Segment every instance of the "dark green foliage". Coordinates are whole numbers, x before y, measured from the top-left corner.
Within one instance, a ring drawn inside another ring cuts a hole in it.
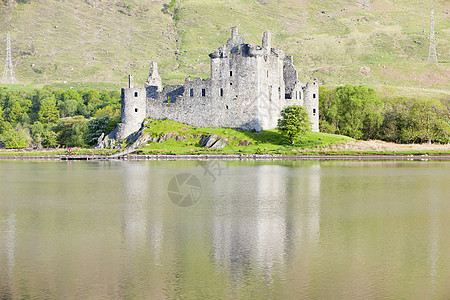
[[[87,130],[85,136],[85,141],[87,145],[92,146],[96,144],[98,139],[101,135],[103,133],[107,134],[112,130],[108,130],[111,128],[111,122],[110,117],[106,115],[102,117],[93,119],[88,122],[87,126]]]
[[[70,146],[75,147],[86,147],[87,145],[85,142],[85,135],[87,131],[87,120],[82,116],[77,116],[75,117],[63,118],[59,119],[54,129],[57,134],[57,140],[60,145],[68,147]]]
[[[292,105],[285,108],[281,111],[281,117],[278,121],[277,129],[280,133],[288,138],[293,145],[295,140],[299,135],[304,134],[311,129],[311,125],[308,114],[306,110],[303,106],[296,105]]]

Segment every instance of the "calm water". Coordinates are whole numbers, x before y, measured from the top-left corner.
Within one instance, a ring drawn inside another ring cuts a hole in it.
[[[450,299],[450,162],[212,162],[200,164],[196,162],[16,162],[0,161],[0,299],[157,299],[172,298],[237,299],[285,298],[342,299]]]

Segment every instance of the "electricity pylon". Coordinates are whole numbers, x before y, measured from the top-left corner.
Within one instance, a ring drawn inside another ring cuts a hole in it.
[[[10,34],[8,31],[7,38],[7,44],[6,57],[5,66],[2,79],[2,83],[16,83],[15,75],[14,73],[12,61],[11,50],[11,43]]]
[[[430,24],[431,22],[430,29],[430,44],[429,49],[428,62],[433,62],[437,63],[438,62],[437,58],[435,40],[434,20],[434,8],[432,8],[431,11],[431,19]]]

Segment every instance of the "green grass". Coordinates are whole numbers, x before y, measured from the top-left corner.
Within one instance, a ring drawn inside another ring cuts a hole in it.
[[[287,139],[281,135],[275,130],[268,130],[257,132],[242,131],[229,128],[198,128],[168,120],[155,120],[148,124],[144,134],[156,137],[169,133],[176,133],[176,135],[185,137],[185,139],[177,141],[173,138],[161,143],[152,142],[141,148],[141,154],[206,154],[210,153],[221,154],[234,154],[238,153],[247,154],[297,154],[304,149],[325,146],[333,143],[337,143],[354,140],[348,137],[331,134],[309,132],[303,137],[298,138],[295,145],[291,145]],[[198,144],[202,136],[213,134],[228,139],[229,143],[224,149],[209,149],[203,148]],[[244,140],[251,142],[251,145],[245,146],[239,146],[239,143]]]
[[[76,1],[30,0],[30,4],[0,5],[0,63],[4,62],[7,32],[11,32],[14,64],[19,83],[41,85],[52,83],[70,87],[75,83],[113,83],[125,87],[128,73],[135,74],[136,84],[143,84],[148,73],[151,60],[157,60],[164,84],[183,83],[185,76],[208,78],[210,69],[208,54],[225,43],[230,34],[230,27],[238,25],[240,33],[250,44],[261,44],[261,33],[266,30],[271,30],[273,47],[283,49],[287,55],[293,55],[302,82],[317,78],[322,84],[339,85],[347,83],[368,85],[379,88],[396,86],[399,94],[418,94],[419,79],[423,90],[430,96],[449,97],[448,75],[450,71],[450,19],[446,16],[447,0],[422,1],[414,0],[353,1],[293,0],[282,1],[274,0],[255,1],[243,0],[215,1],[194,0],[160,1],[130,0],[124,1]],[[427,64],[430,12],[431,5],[435,10],[436,41],[439,64]],[[177,6],[177,14],[164,13],[164,5],[171,4],[171,11]],[[360,67],[370,67],[371,71],[369,75],[360,74]]]

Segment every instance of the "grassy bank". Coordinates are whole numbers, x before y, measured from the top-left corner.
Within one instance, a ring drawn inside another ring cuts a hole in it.
[[[137,154],[144,155],[198,155],[255,154],[278,155],[402,155],[450,155],[450,144],[437,144],[433,145],[423,144],[398,144],[379,141],[358,141],[352,138],[340,135],[321,133],[309,132],[304,136],[298,138],[293,146],[290,141],[275,130],[266,130],[259,132],[244,131],[228,128],[199,128],[168,120],[155,120],[147,123],[142,135],[152,139],[141,147],[137,148]],[[18,156],[67,155],[67,149],[44,149],[40,150],[32,149],[0,149],[0,156]],[[216,149],[204,148],[199,144],[203,136],[215,135],[228,140],[228,144],[224,148]],[[125,149],[100,149],[72,148],[72,155],[108,155],[118,153]]]
[[[266,130],[259,132],[242,131],[228,128],[198,128],[168,120],[159,120],[150,123],[143,133],[152,137],[164,140],[164,136],[174,136],[162,142],[152,142],[147,144],[141,148],[141,154],[204,154],[208,153],[225,154],[296,154],[300,151],[309,148],[324,146],[334,143],[339,143],[353,140],[352,138],[331,134],[309,132],[304,136],[297,139],[295,145],[290,145],[289,141],[275,130]],[[228,143],[224,148],[218,149],[214,149],[202,148],[199,144],[202,136],[214,135],[228,139]]]

